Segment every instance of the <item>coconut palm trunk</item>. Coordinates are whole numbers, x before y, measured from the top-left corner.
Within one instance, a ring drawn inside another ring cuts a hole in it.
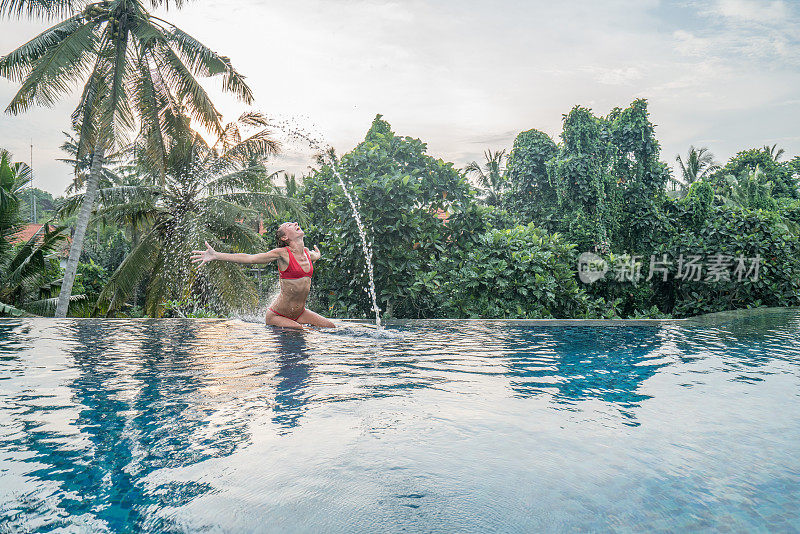
[[[85,195],[77,218],[75,230],[65,271],[55,315],[56,319],[66,317],[79,261],[82,251],[85,235],[97,195],[99,181],[101,177],[104,154],[104,147],[99,141],[95,147]]]

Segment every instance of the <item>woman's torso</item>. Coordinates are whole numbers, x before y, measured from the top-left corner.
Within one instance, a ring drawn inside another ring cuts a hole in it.
[[[280,278],[280,293],[274,302],[272,306],[277,311],[291,316],[300,313],[304,309],[311,285],[311,276],[303,276],[298,278]],[[278,264],[279,271],[286,271],[290,268],[293,258],[303,273],[308,273],[313,272],[313,266],[310,259],[304,249],[302,259],[295,256],[291,250],[287,248],[288,255],[286,260],[279,259]],[[294,266],[296,271],[298,267]]]

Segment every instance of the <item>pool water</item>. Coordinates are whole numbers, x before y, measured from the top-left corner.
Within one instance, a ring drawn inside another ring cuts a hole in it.
[[[768,310],[725,319],[631,325],[538,325],[477,321],[423,322],[393,326],[381,337],[365,325],[352,324],[335,332],[288,332],[236,320],[7,320],[0,322],[0,532],[32,531],[285,532],[473,532],[713,530],[797,532],[800,525],[800,311]]]

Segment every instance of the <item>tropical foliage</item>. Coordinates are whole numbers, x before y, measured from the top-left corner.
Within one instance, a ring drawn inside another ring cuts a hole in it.
[[[64,317],[72,292],[72,315],[130,315],[208,317],[255,306],[257,295],[252,275],[237,265],[216,261],[197,271],[189,262],[190,251],[206,240],[219,251],[260,252],[273,245],[261,235],[288,218],[304,222],[309,242],[321,245],[324,259],[316,266],[312,307],[335,317],[370,315],[369,278],[357,226],[339,180],[351,192],[370,242],[378,304],[389,317],[665,317],[765,305],[800,305],[800,156],[789,160],[778,145],[743,150],[721,166],[707,148],[690,146],[686,156],[676,156],[675,177],[664,163],[645,99],[602,116],[578,105],[563,116],[563,129],[556,139],[534,128],[519,133],[510,149],[489,150],[462,169],[429,154],[422,140],[396,134],[378,114],[361,143],[341,157],[328,148],[316,156],[317,168],[302,178],[265,166],[279,149],[262,114],[251,112],[226,125],[198,78],[219,77],[223,89],[249,105],[252,92],[229,60],[147,9],[183,5],[183,0],[105,0],[91,3],[68,0],[0,0],[0,14],[62,20],[0,59],[0,75],[20,85],[6,112],[18,114],[35,105],[52,106],[77,84],[83,88],[63,149],[75,176],[58,208],[58,224],[46,224],[28,242],[17,243],[27,209],[23,195],[52,202],[29,188],[30,169],[0,153],[0,314],[53,314]],[[581,252],[591,252],[610,267],[607,275],[590,284],[582,282],[576,271]],[[686,276],[686,258],[710,258],[729,267]],[[69,259],[63,272],[53,254],[65,244],[67,224],[75,227]],[[644,277],[654,266],[658,257],[659,275]]]
[[[473,177],[477,182],[479,187],[483,192],[483,199],[485,203],[492,206],[496,206],[500,204],[507,180],[505,169],[506,154],[504,150],[494,151],[489,150],[484,153],[485,163],[482,165],[475,161],[471,162],[465,169],[467,175]]]
[[[23,226],[23,220],[19,211],[21,194],[31,180],[31,169],[23,163],[13,162],[9,153],[0,149],[0,315],[23,315],[29,313],[52,313],[56,301],[50,296],[51,284],[60,274],[57,260],[51,258],[66,238],[63,227],[56,227],[46,224],[26,242],[14,245],[15,237]]]
[[[219,55],[182,30],[161,18],[151,15],[140,0],[115,0],[87,3],[4,0],[0,7],[3,12],[54,15],[63,13],[69,16],[0,59],[0,75],[22,86],[5,110],[13,114],[22,113],[33,105],[50,106],[71,91],[75,83],[85,80],[82,96],[72,118],[78,133],[75,158],[78,163],[86,158],[91,161],[84,202],[78,217],[57,311],[58,316],[65,316],[90,214],[93,207],[106,154],[129,143],[131,134],[138,130],[145,155],[158,165],[165,161],[169,133],[179,119],[177,109],[189,115],[200,125],[218,136],[223,136],[221,116],[195,77],[222,76],[222,88],[249,104],[252,100],[251,91],[227,57]],[[151,5],[156,6],[163,3],[155,0]]]
[[[679,168],[680,174],[678,179],[672,178],[671,182],[681,186],[682,189],[686,188],[698,180],[707,179],[711,174],[719,169],[719,165],[714,161],[714,157],[707,147],[702,147],[698,149],[693,146],[690,146],[685,162],[679,154],[676,158]]]
[[[110,224],[126,228],[136,239],[132,249],[109,279],[97,300],[97,311],[108,314],[117,313],[124,307],[141,281],[145,280],[144,310],[148,315],[161,316],[166,311],[165,303],[194,297],[205,299],[204,304],[221,313],[254,305],[255,293],[252,280],[236,265],[219,262],[209,265],[198,274],[189,261],[190,251],[205,240],[222,250],[229,249],[244,252],[260,252],[267,246],[257,231],[259,219],[279,212],[300,215],[299,203],[285,197],[277,191],[261,161],[276,152],[277,147],[264,128],[265,119],[257,113],[245,113],[237,122],[226,126],[221,137],[213,144],[206,143],[200,134],[190,128],[188,117],[184,117],[180,133],[171,137],[163,161],[155,162],[146,156],[136,162],[141,182],[135,185],[113,184],[98,191],[99,205],[93,218],[94,224]],[[62,212],[67,215],[82,203],[82,194],[69,197]],[[248,127],[258,129],[251,135],[244,135]]]
[[[750,306],[800,304],[800,270],[793,259],[799,242],[800,204],[796,199],[798,161],[776,162],[774,146],[742,152],[720,168],[706,149],[690,148],[686,161],[679,158],[683,195],[678,199],[666,194],[672,179],[668,166],[660,160],[660,148],[643,99],[624,109],[615,109],[605,117],[595,116],[588,108],[576,107],[566,115],[560,144],[536,129],[520,133],[509,154],[505,176],[483,182],[483,192],[472,190],[463,178],[500,169],[494,151],[483,168],[474,162],[462,171],[433,172],[443,165],[426,154],[420,141],[399,136],[378,116],[363,142],[343,157],[336,169],[327,164],[307,177],[302,190],[314,227],[313,238],[319,238],[336,257],[336,269],[321,267],[316,302],[337,316],[367,316],[366,273],[356,231],[334,173],[337,168],[354,193],[375,251],[376,286],[381,307],[394,317],[651,317],[678,316]],[[611,265],[628,265],[642,276],[634,282],[613,269],[594,284],[581,284],[576,277],[577,254],[588,250],[597,253]],[[733,280],[683,279],[677,260],[681,255],[728,261]],[[673,261],[667,270],[668,282],[657,276],[647,279],[650,260],[668,255]],[[737,278],[735,267],[744,261],[761,260],[760,276]],[[487,195],[490,183],[505,184],[497,196]]]
[[[377,116],[363,142],[342,157],[336,169],[327,164],[305,179],[305,208],[313,217],[314,232],[310,233],[311,239],[317,239],[335,255],[335,264],[320,265],[318,284],[327,290],[318,294],[319,303],[337,315],[365,315],[371,306],[365,289],[368,279],[357,227],[351,214],[351,209],[340,188],[334,172],[339,172],[360,207],[360,214],[372,243],[375,279],[380,307],[392,316],[411,317],[428,317],[437,309],[441,294],[436,266],[440,258],[449,254],[462,237],[462,219],[474,206],[475,193],[455,166],[426,154],[426,145],[417,139],[395,135],[388,123]]]
[[[575,245],[565,242],[560,234],[552,234],[530,224],[505,230],[492,230],[483,235],[476,246],[458,250],[441,291],[446,295],[443,312],[449,317],[531,318],[588,317],[594,309],[592,300],[581,287],[574,274],[576,260]]]

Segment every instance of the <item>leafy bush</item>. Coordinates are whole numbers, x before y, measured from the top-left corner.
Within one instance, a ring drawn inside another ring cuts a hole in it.
[[[377,115],[363,142],[342,158],[338,169],[357,204],[372,245],[375,281],[379,305],[391,317],[431,317],[441,303],[436,266],[442,256],[448,254],[460,243],[468,242],[485,230],[479,214],[485,212],[475,207],[475,194],[461,173],[453,165],[426,155],[426,145],[417,139],[395,135],[387,122]],[[308,238],[320,241],[325,258],[320,264],[316,281],[318,302],[333,316],[363,317],[370,314],[371,303],[366,290],[368,279],[358,230],[349,206],[331,166],[325,166],[304,180],[304,201],[314,223]]]
[[[800,242],[796,233],[791,230],[797,226],[782,218],[779,213],[760,210],[749,210],[733,206],[715,207],[697,233],[676,232],[658,253],[666,253],[675,260],[682,254],[687,258],[693,254],[705,259],[719,254],[732,257],[731,272],[738,264],[737,257],[750,258],[760,257],[758,280],[745,277],[740,282],[737,276],[731,276],[731,280],[707,281],[704,273],[701,281],[677,280],[677,264],[671,267],[667,282],[659,282],[654,285],[661,300],[660,307],[670,309],[675,316],[683,316],[757,306],[789,306],[800,305]],[[744,267],[749,268],[752,262],[746,261]]]
[[[564,241],[562,237],[530,224],[505,230],[491,230],[483,236],[478,246],[471,249],[460,249],[449,267],[450,273],[441,290],[446,298],[443,308],[448,317],[524,318],[559,318],[584,317],[598,312],[577,281],[575,275],[576,256],[574,252],[575,246]]]

